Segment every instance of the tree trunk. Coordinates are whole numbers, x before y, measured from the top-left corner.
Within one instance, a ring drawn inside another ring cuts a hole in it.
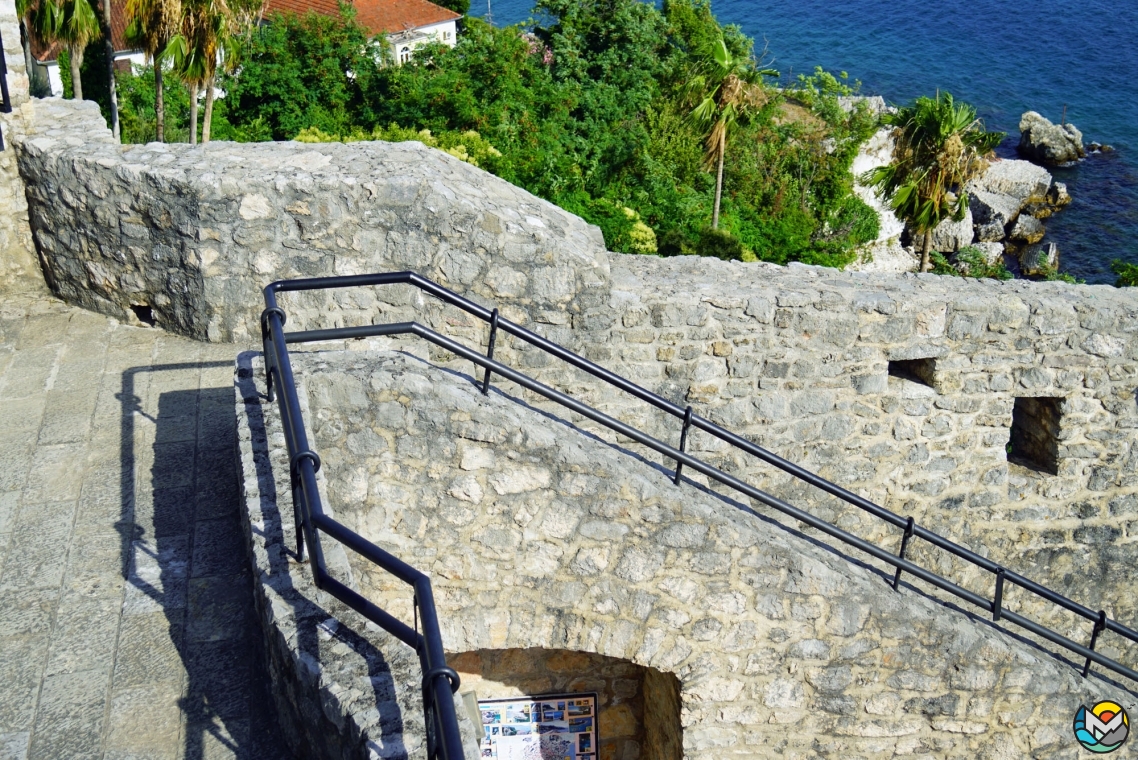
[[[190,113],[190,139],[189,141],[191,145],[197,144],[198,112],[198,84],[191,84],[190,89],[189,97]]]
[[[161,50],[154,58],[155,85],[156,99],[156,142],[164,142],[164,91],[160,58]]]
[[[725,132],[722,132],[720,138],[718,152],[718,164],[712,223],[713,230],[718,228],[722,190],[724,165],[725,151]]]
[[[115,73],[115,62],[114,58],[115,52],[111,26],[111,0],[102,0],[101,28],[106,47],[108,71],[109,105],[110,126],[115,140],[121,140],[121,136],[118,111],[117,88]]]
[[[930,252],[933,234],[930,230],[925,232],[922,240],[921,261],[921,272],[927,272],[931,269],[930,256]]]
[[[211,121],[214,102],[215,80],[215,76],[211,76],[206,84],[206,96],[202,130],[202,144],[206,144],[210,141]]]
[[[77,46],[69,47],[70,57],[69,55],[73,89],[73,98],[76,100],[83,100],[83,96],[81,80],[81,68],[84,51]]]

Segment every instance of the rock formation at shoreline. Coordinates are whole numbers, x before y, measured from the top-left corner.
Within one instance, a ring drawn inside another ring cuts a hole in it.
[[[932,249],[951,258],[964,247],[978,248],[988,264],[996,264],[1006,253],[1019,260],[1033,247],[1041,245],[1046,231],[1041,221],[1070,203],[1071,198],[1064,183],[1054,181],[1047,169],[1025,160],[995,159],[982,176],[968,183],[964,189],[969,198],[969,207],[962,221],[944,220],[933,232]],[[854,191],[879,214],[881,221],[879,238],[864,248],[860,259],[848,268],[859,271],[915,271],[920,262],[912,244],[912,234],[885,203],[868,188],[857,184]],[[852,167],[856,177],[875,167],[887,164],[892,158],[893,141],[889,129],[882,129],[864,144]],[[1024,274],[1033,274],[1039,267],[1020,265]],[[1046,262],[1057,261],[1057,251],[1050,250]],[[1032,259],[1033,265],[1040,258],[1036,255]]]
[[[1083,144],[1082,133],[1072,124],[1055,125],[1037,112],[1029,111],[1022,114],[1019,126],[1021,138],[1016,150],[1025,157],[1044,164],[1059,165],[1067,163],[1083,158],[1086,154]]]

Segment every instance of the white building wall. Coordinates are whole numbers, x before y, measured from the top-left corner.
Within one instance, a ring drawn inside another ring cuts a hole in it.
[[[388,36],[393,60],[398,64],[408,61],[417,48],[428,43],[440,42],[454,48],[456,41],[456,24],[454,20],[425,26]]]

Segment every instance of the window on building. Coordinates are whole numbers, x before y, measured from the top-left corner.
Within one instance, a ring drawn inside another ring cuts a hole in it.
[[[400,49],[399,55],[399,59],[400,63],[405,63],[411,61],[412,57],[412,52],[410,48],[405,46]]]

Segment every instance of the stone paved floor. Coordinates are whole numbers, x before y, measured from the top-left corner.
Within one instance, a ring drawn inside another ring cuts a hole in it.
[[[231,365],[239,347],[196,343],[154,329],[136,328],[47,299],[0,293],[0,759],[135,758],[286,758],[278,740],[254,628],[251,585],[239,523]]]

